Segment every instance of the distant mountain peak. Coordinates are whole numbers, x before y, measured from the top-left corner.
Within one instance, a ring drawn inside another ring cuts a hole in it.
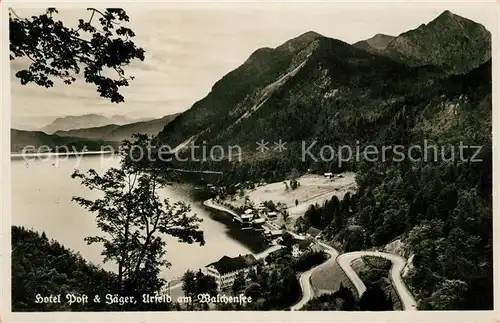
[[[371,38],[355,43],[354,46],[365,50],[372,53],[377,53],[384,50],[388,45],[388,44],[396,38],[395,36],[388,35],[380,33],[377,34]]]
[[[480,25],[475,22],[471,20],[456,14],[455,14],[448,10],[447,10],[443,12],[433,20],[424,26],[428,27],[437,26],[441,27],[441,26],[445,27],[451,25],[455,25],[462,26],[463,24],[467,24]]]
[[[61,117],[57,118],[47,125],[40,129],[42,131],[50,134],[61,130],[65,131],[69,130],[103,126],[112,124],[121,125],[135,121],[125,116],[117,115],[110,117],[94,113],[89,114],[79,115],[68,115]]]
[[[462,17],[453,13],[449,10],[446,10],[442,12],[436,19],[444,19],[457,18],[466,19]]]
[[[395,37],[378,34],[369,39],[355,43],[354,46],[374,54],[383,55],[410,66],[419,66],[434,65],[451,74],[461,74],[472,70],[488,60],[491,56],[491,34],[483,25],[445,10],[433,20],[414,29],[403,33]]]
[[[277,47],[276,49],[286,50],[292,52],[302,49],[306,47],[313,41],[318,38],[321,38],[325,36],[313,31],[309,31],[289,40],[283,44]]]
[[[391,37],[395,37],[393,36],[381,33],[377,33],[373,38],[380,38]]]
[[[447,16],[452,17],[456,15],[449,10],[444,10],[438,17],[445,16]]]
[[[316,32],[311,30],[312,31],[308,31],[302,34],[295,38],[307,38],[311,39],[319,37],[324,37],[324,36]]]

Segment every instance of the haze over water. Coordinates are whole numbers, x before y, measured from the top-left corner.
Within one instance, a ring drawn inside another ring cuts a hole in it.
[[[40,232],[44,231],[49,239],[55,239],[66,247],[79,252],[86,260],[102,265],[101,246],[97,244],[87,245],[84,237],[103,234],[96,226],[95,215],[87,211],[71,200],[73,196],[92,198],[98,197],[98,192],[89,190],[81,185],[78,179],[71,179],[70,174],[78,167],[82,172],[92,168],[102,175],[108,167],[117,167],[119,162],[118,157],[104,156],[84,156],[78,166],[76,158],[59,158],[55,164],[55,158],[27,161],[16,159],[11,160],[12,180],[12,225],[23,226]],[[180,243],[174,238],[167,236],[167,259],[173,265],[162,272],[166,279],[177,278],[188,269],[197,270],[205,265],[218,260],[224,255],[235,256],[261,250],[249,234],[238,229],[227,215],[210,213],[199,202],[193,201],[185,191],[177,187],[167,186],[161,194],[161,198],[169,198],[171,202],[181,200],[190,203],[193,212],[203,219],[200,228],[204,231],[206,244],[203,246]],[[115,264],[107,263],[102,266],[109,270],[115,270]]]

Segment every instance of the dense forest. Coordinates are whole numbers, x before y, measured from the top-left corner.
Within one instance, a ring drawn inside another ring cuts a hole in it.
[[[335,197],[321,206],[312,206],[296,224],[301,232],[311,226],[325,230],[329,239],[342,242],[344,252],[382,246],[399,237],[405,242],[405,253],[407,257],[414,255],[413,268],[406,279],[420,301],[419,309],[492,309],[493,303],[492,197],[491,105],[491,82],[489,66],[484,66],[468,75],[448,80],[449,89],[470,98],[455,125],[449,128],[448,132],[435,139],[441,144],[461,142],[482,146],[479,154],[471,161],[476,149],[464,150],[462,159],[457,158],[458,150],[454,160],[443,160],[415,163],[411,161],[360,165],[357,174],[358,191],[353,195],[348,194],[340,201]],[[401,141],[415,142],[417,137],[414,130],[398,134]],[[449,146],[444,154],[452,154]],[[457,87],[457,81],[462,82],[463,87]]]
[[[357,172],[358,191],[354,194],[348,194],[341,200],[334,198],[322,206],[312,206],[296,225],[299,230],[304,231],[311,226],[324,230],[329,240],[341,243],[344,252],[383,246],[397,238],[401,238],[405,244],[405,257],[414,255],[413,268],[406,279],[416,295],[421,309],[491,309],[493,305],[492,212],[491,80],[491,60],[470,73],[434,80],[431,86],[408,88],[402,100],[375,119],[345,111],[343,118],[337,120],[344,125],[326,127],[320,140],[325,143],[345,143],[360,137],[363,146],[370,144],[378,146],[400,145],[407,150],[414,145],[428,145],[428,151],[415,150],[414,161],[407,158],[397,162],[389,152],[387,160],[345,162],[340,168],[336,161],[326,162],[300,161],[300,148],[290,143],[289,149],[278,157],[244,160],[239,163],[204,163],[211,168],[226,171],[220,184],[229,185],[247,180],[256,182],[261,180],[272,181],[282,180],[294,172],[339,172],[349,170]],[[481,147],[460,149],[460,145]]]
[[[78,254],[66,248],[56,241],[48,238],[45,233],[41,233],[18,226],[12,226],[12,311],[61,311],[70,310],[74,311],[83,310],[104,311],[111,310],[109,306],[103,303],[74,304],[70,306],[65,302],[64,295],[71,293],[78,295],[99,295],[104,298],[103,292],[116,290],[116,275],[100,268],[86,261]],[[61,294],[63,303],[36,303],[36,294],[44,296]]]

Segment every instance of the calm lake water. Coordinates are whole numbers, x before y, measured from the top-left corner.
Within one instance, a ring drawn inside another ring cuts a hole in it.
[[[26,160],[11,159],[12,181],[12,224],[21,226],[41,232],[45,231],[48,237],[57,240],[65,246],[80,253],[84,258],[109,270],[115,270],[115,265],[111,263],[102,264],[101,245],[95,244],[88,246],[83,239],[88,236],[101,234],[95,223],[95,215],[87,211],[71,200],[74,195],[89,198],[97,197],[97,193],[81,186],[79,180],[70,177],[75,168],[85,171],[92,168],[102,174],[110,167],[117,167],[119,163],[118,157],[108,156],[95,156],[89,155],[79,159],[64,157],[45,157],[41,160]],[[180,243],[174,238],[166,236],[167,246],[167,259],[173,265],[163,270],[163,276],[168,279],[177,278],[188,269],[197,269],[226,255],[233,256],[261,251],[265,248],[259,236],[253,232],[241,231],[228,215],[207,210],[200,201],[195,201],[185,186],[181,187],[167,186],[160,195],[173,201],[181,200],[190,204],[193,212],[200,216],[203,220],[200,226],[205,235],[206,244],[203,246]]]

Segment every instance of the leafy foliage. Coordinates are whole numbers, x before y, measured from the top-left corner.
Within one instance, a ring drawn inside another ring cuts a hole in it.
[[[77,77],[82,71],[85,82],[95,85],[101,97],[107,98],[116,103],[123,102],[124,98],[119,92],[120,87],[128,86],[133,77],[126,77],[124,68],[136,59],[143,61],[145,51],[135,45],[131,38],[135,37],[135,33],[123,24],[129,21],[129,17],[124,10],[109,8],[104,11],[93,8],[88,8],[89,14],[88,20],[82,19],[78,20],[77,28],[73,28],[56,19],[57,9],[49,7],[44,14],[27,18],[20,18],[13,9],[9,9],[10,59],[28,58],[30,62],[29,68],[17,71],[16,76],[23,85],[30,83],[49,88],[54,86],[54,79],[60,79],[66,84],[71,84],[77,81]],[[107,76],[115,72],[115,77]]]
[[[361,311],[385,311],[392,310],[392,303],[387,297],[387,296],[378,284],[372,284],[368,285],[366,290],[361,297],[359,302],[359,306]]]
[[[204,244],[204,236],[198,225],[202,220],[195,215],[189,214],[191,208],[183,202],[170,203],[168,199],[160,200],[159,191],[166,183],[155,163],[149,161],[147,151],[151,139],[144,135],[137,135],[134,142],[124,141],[121,152],[121,168],[109,168],[104,175],[100,175],[94,170],[90,169],[86,175],[76,170],[71,177],[81,179],[82,185],[92,190],[102,191],[102,198],[91,200],[81,197],[74,197],[73,200],[83,207],[96,214],[97,225],[103,231],[104,235],[85,238],[88,244],[103,243],[104,261],[114,261],[118,266],[118,280],[123,294],[139,295],[143,293],[153,293],[159,291],[165,283],[159,276],[160,267],[170,265],[164,258],[166,242],[161,237],[165,234],[178,238],[179,242]],[[134,155],[134,151],[142,152],[141,156]]]
[[[352,311],[359,310],[359,306],[357,301],[354,295],[351,290],[345,287],[341,284],[336,292],[332,294],[325,294],[315,298],[308,302],[301,310],[306,311],[314,311],[318,310],[325,311]]]
[[[294,269],[299,272],[304,272],[326,261],[327,259],[327,254],[323,252],[306,252],[303,254],[292,264]]]
[[[84,260],[81,255],[65,248],[55,240],[49,240],[45,234],[23,228],[25,227],[12,226],[11,232],[12,236],[12,311],[19,311],[106,311],[113,310],[113,306],[102,303],[74,304],[70,306],[66,303],[64,298],[67,293],[73,293],[77,295],[87,295],[91,297],[99,294],[103,300],[105,294],[119,291],[115,274],[104,270]],[[44,296],[61,294],[62,303],[35,303],[37,293]]]
[[[235,278],[234,283],[233,281],[232,291],[234,295],[237,295],[245,288],[246,284],[246,279],[243,272],[242,273],[241,270]]]
[[[259,265],[255,276],[252,275],[250,281],[245,284],[245,295],[252,296],[252,302],[242,306],[235,304],[217,304],[217,310],[282,310],[288,308],[294,304],[299,300],[301,293],[300,285],[295,271],[287,265],[278,264],[272,267],[266,267]]]
[[[191,270],[187,270],[184,274],[182,278],[182,289],[185,295],[191,298],[190,309],[193,310],[197,306],[199,306],[198,301],[198,295],[205,294],[209,294],[212,296],[216,296],[218,293],[216,281],[213,277],[203,274],[200,270],[196,273]],[[202,306],[208,306],[205,302]]]

